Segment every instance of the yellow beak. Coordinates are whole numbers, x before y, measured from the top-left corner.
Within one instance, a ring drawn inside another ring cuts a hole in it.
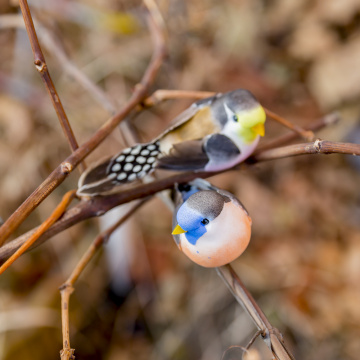
[[[257,135],[264,136],[265,134],[265,128],[263,123],[260,123],[256,125],[251,128],[252,131]]]
[[[176,235],[181,234],[187,232],[187,231],[181,228],[180,225],[176,225],[176,226],[172,232],[172,235]]]

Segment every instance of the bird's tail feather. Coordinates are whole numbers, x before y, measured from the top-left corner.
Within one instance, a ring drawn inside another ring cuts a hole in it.
[[[158,157],[160,153],[159,142],[157,141],[152,143],[140,144],[125,149],[111,159],[107,159],[86,170],[79,179],[77,194],[81,196],[85,195],[92,196],[104,194],[110,192],[115,186],[131,182],[142,178],[153,171]]]

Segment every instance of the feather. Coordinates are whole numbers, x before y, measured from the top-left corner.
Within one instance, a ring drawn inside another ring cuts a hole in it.
[[[203,169],[209,160],[209,159],[203,149],[203,140],[194,140],[190,141],[185,141],[181,143],[175,144],[170,150],[169,154],[158,158],[157,162],[156,167],[161,169],[176,170],[182,170],[185,168],[188,170],[199,170]]]

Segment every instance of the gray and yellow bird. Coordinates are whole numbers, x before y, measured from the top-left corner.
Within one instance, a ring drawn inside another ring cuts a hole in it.
[[[116,155],[90,168],[80,177],[78,194],[92,196],[105,194],[113,191],[115,186],[139,179],[150,173],[156,168],[180,171],[217,171],[229,168],[241,162],[251,155],[258,143],[260,136],[264,136],[264,125],[266,117],[264,109],[249,91],[242,89],[238,89],[227,93],[220,94],[195,102],[177,117],[165,131],[150,143],[136,145],[125,149]]]

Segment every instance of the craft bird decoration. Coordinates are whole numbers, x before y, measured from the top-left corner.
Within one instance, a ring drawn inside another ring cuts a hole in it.
[[[241,162],[251,155],[259,142],[260,136],[264,136],[264,125],[266,117],[264,109],[249,91],[242,89],[238,89],[227,93],[219,94],[196,102],[179,115],[165,131],[151,142],[127,148],[114,156],[86,170],[80,178],[78,194],[92,196],[105,194],[111,192],[116,186],[142,178],[157,168],[178,171],[217,171],[229,168]]]
[[[177,245],[181,251],[193,261],[198,264],[205,267],[218,267],[231,262],[241,255],[247,247],[249,243],[251,235],[251,227],[252,221],[247,211],[241,203],[235,196],[228,192],[220,189],[201,179],[197,179],[192,182],[185,184],[176,185],[173,200],[175,204],[175,209],[173,217],[173,230],[172,234]]]

